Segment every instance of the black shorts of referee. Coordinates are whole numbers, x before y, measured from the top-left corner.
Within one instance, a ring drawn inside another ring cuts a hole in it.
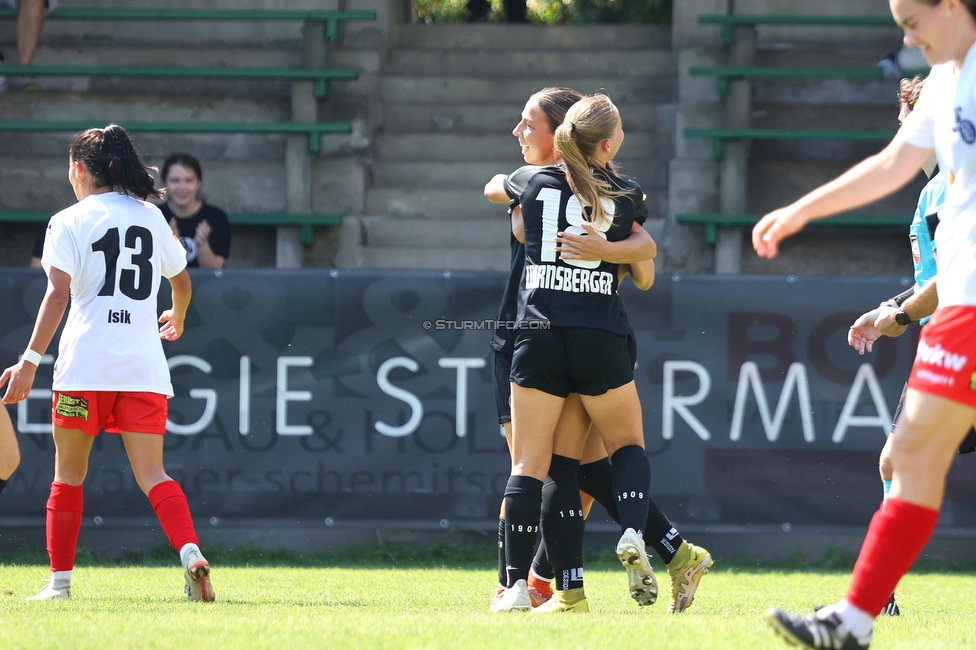
[[[964,454],[976,451],[976,428],[971,427],[965,438],[958,446],[958,454]],[[890,434],[896,434],[897,424],[900,415],[903,409],[907,391],[907,382],[904,387],[895,411],[891,430]]]
[[[564,398],[573,393],[592,396],[601,395],[612,389],[621,387],[633,380],[636,357],[636,343],[632,334],[622,335],[600,329],[581,327],[553,327],[549,329],[522,329],[516,335],[510,379],[520,386],[535,389]]]

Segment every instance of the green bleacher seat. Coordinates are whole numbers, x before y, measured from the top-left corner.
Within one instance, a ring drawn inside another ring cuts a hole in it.
[[[758,139],[818,139],[868,141],[888,141],[894,137],[895,131],[891,130],[839,130],[817,129],[753,129],[749,128],[731,129],[706,129],[688,128],[683,131],[684,138],[692,138],[711,139],[713,143],[713,152],[716,159],[721,159],[724,152],[724,142],[731,140]]]
[[[343,219],[342,215],[320,214],[259,213],[235,213],[227,215],[229,222],[233,225],[274,226],[300,226],[302,243],[308,245],[313,243],[313,227],[318,226],[340,225]],[[0,223],[44,223],[52,216],[53,212],[47,211],[0,211]]]
[[[334,40],[338,37],[339,23],[343,21],[356,20],[376,20],[377,16],[376,11],[321,11],[299,10],[164,9],[58,7],[47,15],[47,19],[62,20],[169,21],[189,21],[193,20],[206,21],[300,21],[308,23],[323,23],[327,40]],[[0,11],[0,18],[14,17],[17,13],[4,6]]]
[[[729,81],[743,79],[790,79],[813,78],[838,78],[880,80],[884,79],[882,70],[878,67],[864,68],[825,68],[803,67],[751,67],[718,66],[714,67],[694,67],[689,69],[689,76],[716,76],[719,95],[724,96],[728,93]],[[926,76],[928,72],[927,68],[917,70],[904,70],[900,73],[904,79],[919,75]]]
[[[704,214],[678,214],[675,218],[678,223],[704,225],[706,241],[710,244],[716,244],[718,227],[753,226],[761,219],[762,215]],[[893,216],[839,215],[832,217],[812,221],[807,225],[825,227],[899,227],[907,229],[912,220],[912,215]]]
[[[351,126],[347,123],[293,122],[170,122],[134,122],[124,121],[119,123],[130,132],[222,133],[275,133],[308,135],[308,151],[314,154],[320,150],[320,135],[330,133],[351,133]],[[76,132],[95,127],[103,127],[108,122],[74,121],[0,120],[0,131],[47,132],[55,131]]]
[[[721,27],[723,41],[726,46],[732,43],[734,27],[755,27],[759,25],[805,27],[896,27],[891,15],[879,16],[841,16],[819,15],[737,15],[707,14],[698,16],[698,23],[704,25],[717,25]]]
[[[159,78],[185,78],[189,77],[227,79],[308,80],[315,82],[315,94],[317,98],[325,98],[328,93],[328,81],[334,79],[353,80],[358,78],[358,71],[351,69],[273,68],[181,67],[126,66],[70,65],[0,65],[0,75],[11,76],[43,76],[52,77],[97,76]]]

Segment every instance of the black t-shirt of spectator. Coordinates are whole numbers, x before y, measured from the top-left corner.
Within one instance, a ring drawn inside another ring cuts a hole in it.
[[[196,214],[185,218],[175,218],[178,230],[177,234],[180,242],[187,251],[187,267],[199,267],[197,248],[194,238],[198,226],[203,220],[207,220],[211,228],[211,232],[209,236],[209,245],[214,254],[225,258],[229,258],[230,242],[230,228],[228,218],[222,210],[208,204],[204,203]],[[172,223],[175,216],[167,203],[159,206],[167,222]]]

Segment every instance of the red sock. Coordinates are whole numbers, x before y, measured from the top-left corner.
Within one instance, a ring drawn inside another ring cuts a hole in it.
[[[179,552],[186,543],[198,543],[186,497],[182,489],[176,481],[170,480],[158,484],[149,491],[148,498],[171,545]]]
[[[877,616],[886,604],[902,576],[907,572],[931,536],[937,523],[939,511],[909,503],[897,498],[891,498],[873,517],[854,570],[852,581],[846,597],[849,603],[873,616]]]
[[[69,571],[73,569],[78,538],[82,522],[83,510],[83,486],[71,486],[62,482],[53,482],[46,508],[46,531],[47,545],[52,571]]]

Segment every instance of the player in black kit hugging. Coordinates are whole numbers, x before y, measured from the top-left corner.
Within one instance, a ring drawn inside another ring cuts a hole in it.
[[[563,258],[555,242],[559,233],[569,232],[619,241],[629,236],[635,217],[645,209],[641,187],[616,175],[611,161],[623,143],[624,135],[618,111],[606,95],[587,96],[571,107],[555,134],[555,149],[564,164],[541,168],[527,183],[520,198],[521,220],[513,219],[513,232],[525,242],[525,267],[521,281],[512,372],[513,470],[505,491],[507,585],[496,612],[528,609],[527,578],[541,515],[542,531],[555,574],[557,588],[552,599],[532,612],[588,611],[583,587],[582,558],[583,519],[577,477],[585,436],[563,433],[577,429],[557,427],[565,398],[578,392],[588,413],[601,433],[613,466],[613,489],[618,502],[622,534],[616,550],[629,573],[632,596],[653,579],[641,535],[648,516],[650,468],[644,449],[641,409],[633,377],[633,367],[627,344],[631,329],[617,291],[618,269],[614,263]],[[548,475],[551,480],[543,494],[543,482]]]

